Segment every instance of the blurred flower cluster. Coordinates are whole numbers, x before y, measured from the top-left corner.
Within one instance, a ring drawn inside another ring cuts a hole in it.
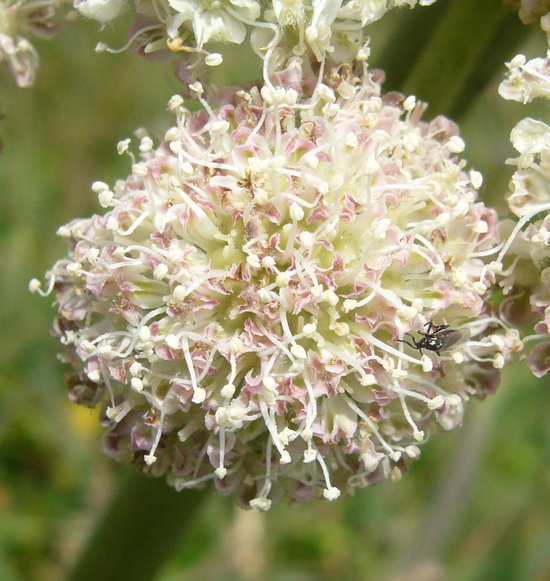
[[[55,18],[61,6],[67,4],[67,0],[0,0],[0,62],[5,62],[11,75],[20,87],[30,87],[34,82],[35,76],[39,63],[38,53],[26,36],[29,34],[39,38],[50,38],[54,36],[58,27]]]
[[[180,95],[168,102],[176,121],[158,146],[144,130],[138,130],[137,158],[128,139],[117,146],[132,159],[131,175],[111,186],[99,181],[91,186],[106,212],[62,226],[58,232],[69,244],[69,253],[48,272],[46,290],[33,278],[31,291],[55,295],[58,313],[53,330],[64,346],[62,358],[72,370],[67,380],[71,400],[90,407],[100,406],[107,453],[134,464],[144,473],[165,477],[177,489],[200,486],[212,480],[221,493],[234,493],[241,505],[266,510],[283,496],[299,502],[320,495],[330,500],[386,478],[399,479],[438,426],[447,431],[461,424],[465,405],[472,396],[483,397],[497,389],[500,370],[531,344],[527,362],[538,377],[550,368],[549,159],[550,127],[527,118],[512,131],[511,141],[519,154],[507,201],[515,220],[501,219],[477,197],[483,178],[460,157],[465,145],[455,124],[443,116],[422,120],[426,106],[411,96],[382,91],[383,72],[370,69],[366,26],[394,7],[432,4],[434,0],[274,2],[265,4],[250,0],[164,0],[138,2],[128,44],[144,54],[162,53],[179,55],[177,73],[183,92],[198,101],[202,109],[191,114]],[[224,43],[243,43],[250,32],[250,43],[262,63],[262,82],[244,87],[217,87],[199,83],[206,67],[222,64]],[[524,102],[549,92],[550,59],[513,58],[500,94]],[[122,0],[76,0],[77,11],[104,24],[130,8]],[[523,3],[523,18],[534,18],[541,6]],[[543,30],[550,31],[550,17],[544,16]]]
[[[549,0],[509,0],[506,2],[519,10],[519,17],[525,24],[537,21],[537,19],[546,14],[550,9],[550,4]]]
[[[507,242],[509,262],[505,279],[501,283],[506,296],[503,306],[509,321],[518,326],[533,325],[535,333],[526,337],[526,342],[537,341],[528,354],[528,364],[538,378],[550,371],[550,166],[550,126],[542,121],[525,118],[514,127],[511,133],[511,141],[519,156],[507,162],[517,168],[512,177],[507,197],[508,207],[518,220]],[[518,55],[507,65],[509,70],[508,76],[500,85],[499,92],[501,97],[527,103],[538,97],[550,99],[550,49],[547,55],[529,60],[523,55]],[[541,18],[541,27],[546,33],[550,32],[550,13]]]

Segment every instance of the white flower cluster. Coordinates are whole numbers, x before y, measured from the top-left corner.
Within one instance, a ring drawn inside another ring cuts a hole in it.
[[[65,359],[74,369],[69,385],[72,400],[88,406],[102,405],[106,450],[114,457],[135,462],[143,472],[165,476],[175,488],[194,487],[213,479],[220,492],[234,492],[243,505],[265,509],[284,495],[300,502],[318,494],[330,499],[388,477],[398,479],[436,428],[451,429],[460,424],[468,398],[495,390],[499,370],[521,345],[518,333],[509,329],[487,306],[499,264],[488,259],[500,250],[497,216],[476,198],[481,175],[466,171],[458,156],[464,146],[453,123],[442,117],[422,122],[423,106],[412,97],[381,93],[379,76],[341,68],[320,85],[300,77],[300,70],[286,71],[276,92],[267,86],[224,94],[224,105],[189,114],[179,96],[169,102],[178,119],[157,149],[147,134],[140,133],[140,160],[134,160],[131,175],[112,189],[100,181],[93,186],[106,213],[73,221],[58,231],[69,243],[69,254],[49,272],[49,291],[55,291],[58,309],[55,331],[66,348]],[[299,88],[316,87],[300,105],[295,105]],[[42,292],[38,281],[31,281],[31,290]]]
[[[529,351],[528,362],[534,374],[540,377],[550,371],[550,124],[526,117],[515,126],[511,133],[511,141],[520,156],[507,162],[517,167],[511,180],[507,199],[509,207],[518,220],[501,254],[507,253],[507,263],[501,285],[505,293],[504,310],[509,321],[516,325],[534,325],[534,334],[525,337],[525,343],[535,342],[535,346]],[[550,100],[550,49],[546,57],[529,60],[523,55],[518,55],[507,64],[509,71],[507,79],[500,84],[499,92],[504,98],[526,103],[540,97]],[[550,13],[541,18],[541,27],[546,33],[550,32]]]
[[[276,70],[286,67],[289,58],[314,59],[324,64],[327,59],[332,64],[367,58],[368,52],[364,27],[383,16],[388,11],[397,7],[429,6],[436,0],[279,0],[263,4],[256,0],[147,0],[136,3],[136,20],[128,46],[137,46],[146,54],[161,51],[170,51],[179,55],[183,61],[181,76],[187,81],[196,78],[196,69],[202,63],[214,67],[224,61],[221,52],[210,52],[209,44],[220,50],[220,43],[242,44],[249,31],[252,48],[264,62],[264,81]],[[104,23],[115,18],[127,9],[125,0],[75,0],[75,7],[83,14]],[[100,42],[98,50],[112,50]]]

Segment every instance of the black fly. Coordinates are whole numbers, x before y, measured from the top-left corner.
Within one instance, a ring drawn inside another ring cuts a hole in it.
[[[411,338],[412,343],[406,340],[398,339],[398,341],[402,342],[418,350],[422,356],[422,348],[434,352],[440,357],[442,351],[450,348],[457,343],[469,337],[470,333],[468,329],[453,330],[448,328],[449,324],[435,325],[430,321],[424,326],[427,327],[427,332],[418,331],[422,337],[418,342],[410,333],[404,333]]]

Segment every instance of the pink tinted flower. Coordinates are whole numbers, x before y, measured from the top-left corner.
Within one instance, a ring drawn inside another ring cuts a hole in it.
[[[498,218],[476,198],[481,176],[467,171],[458,155],[464,146],[453,123],[442,117],[422,122],[423,105],[397,94],[381,94],[379,72],[360,74],[345,66],[317,86],[292,69],[281,76],[282,86],[224,91],[221,105],[190,114],[177,96],[169,103],[177,121],[156,149],[148,135],[139,133],[140,158],[133,162],[131,175],[111,188],[99,181],[93,187],[106,213],[72,221],[58,231],[70,246],[68,256],[56,264],[46,278],[56,294],[58,314],[54,329],[65,347],[64,358],[75,370],[69,384],[72,399],[86,405],[101,405],[107,453],[136,463],[143,472],[165,476],[176,489],[199,486],[211,479],[222,493],[234,492],[241,504],[265,509],[284,495],[300,502],[318,494],[330,499],[389,477],[398,479],[439,424],[445,430],[459,425],[468,398],[494,390],[497,371],[521,345],[517,336],[485,306],[495,276],[487,259],[498,250]],[[296,106],[298,89],[309,85],[316,89]]]
[[[27,87],[32,86],[39,63],[39,58],[35,49],[31,43],[24,38],[14,38],[5,34],[0,34],[0,62],[5,61],[12,77],[20,87]]]
[[[531,349],[527,361],[535,376],[538,377],[542,377],[550,371],[550,340],[539,343]]]

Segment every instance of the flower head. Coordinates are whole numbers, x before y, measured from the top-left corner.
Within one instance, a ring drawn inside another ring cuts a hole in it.
[[[54,330],[67,350],[63,358],[74,368],[69,384],[71,398],[82,405],[102,405],[107,453],[134,462],[145,472],[165,476],[178,489],[214,480],[220,492],[234,491],[242,504],[265,509],[283,494],[299,501],[321,494],[329,499],[388,477],[399,478],[439,423],[446,430],[460,424],[465,401],[494,390],[499,368],[519,345],[518,337],[493,315],[485,300],[494,275],[486,262],[498,243],[497,216],[477,200],[478,172],[467,172],[457,155],[464,147],[454,124],[442,117],[422,122],[423,105],[396,93],[381,94],[379,73],[356,74],[350,67],[342,67],[320,84],[300,79],[299,70],[286,71],[280,87],[227,92],[215,111],[201,98],[205,110],[190,115],[179,96],[169,102],[177,120],[157,149],[148,135],[139,133],[140,159],[134,161],[131,175],[111,189],[101,181],[93,184],[106,213],[70,222],[58,232],[69,244],[69,255],[55,265],[47,277],[57,296],[58,314]],[[463,338],[447,350],[425,346],[418,331],[434,335],[445,321]],[[296,105],[298,87],[316,87],[301,105]]]

